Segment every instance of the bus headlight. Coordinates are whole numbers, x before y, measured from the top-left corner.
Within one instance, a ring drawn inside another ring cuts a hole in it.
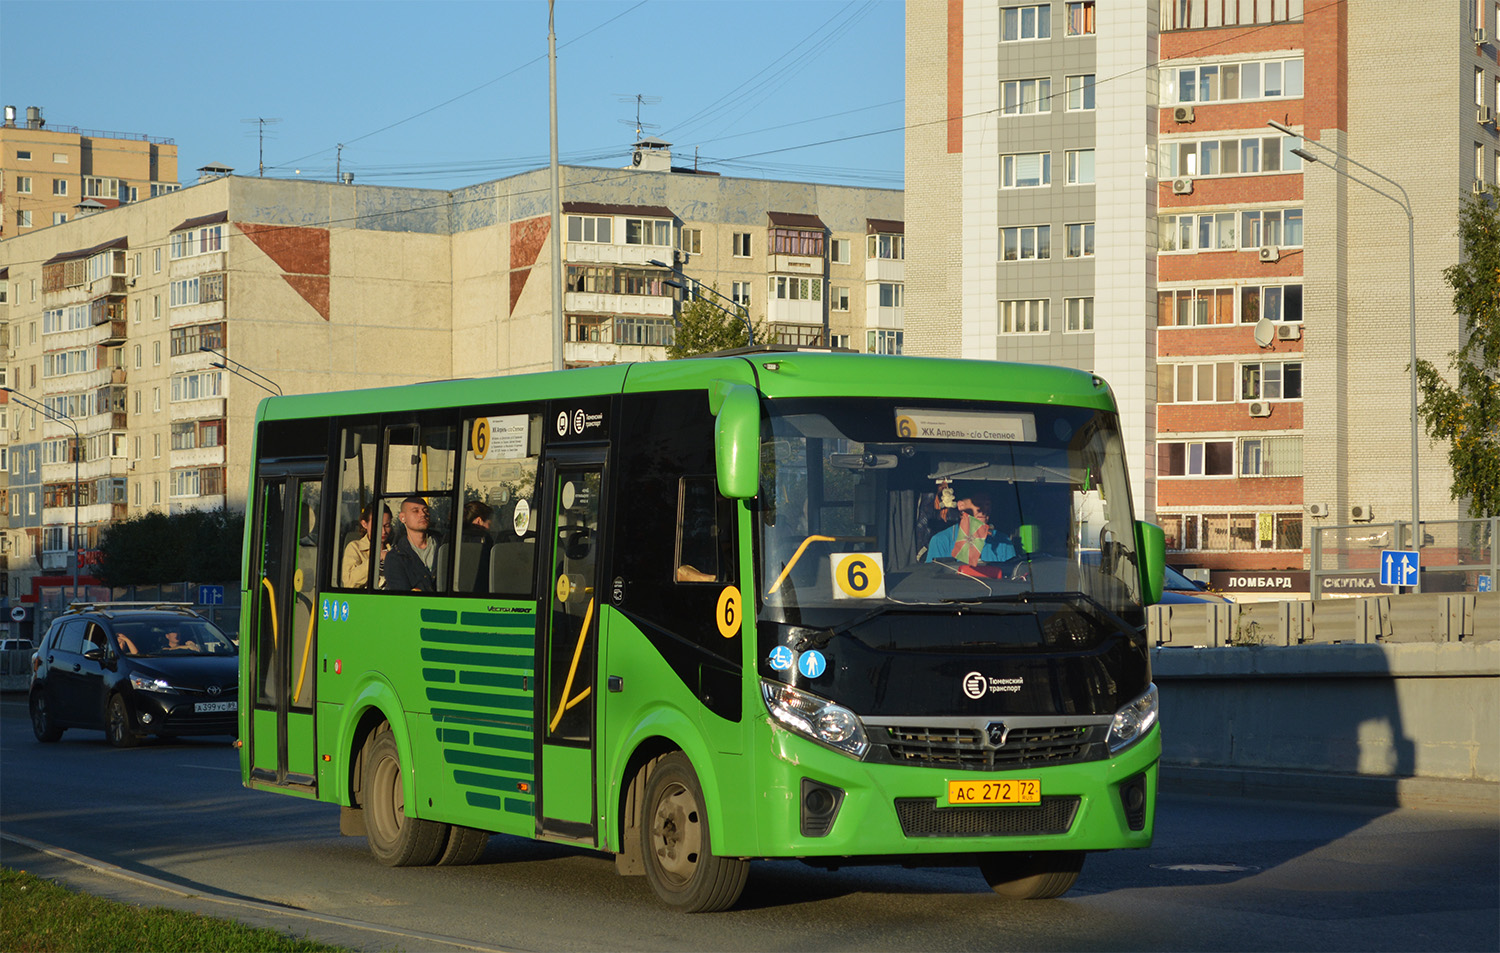
[[[1108,745],[1110,752],[1114,753],[1132,744],[1147,734],[1158,718],[1158,690],[1153,682],[1144,694],[1115,713],[1108,735]]]
[[[762,679],[763,699],[772,718],[784,727],[802,736],[856,758],[862,758],[869,746],[862,723],[856,714],[848,709],[817,696],[778,682]]]

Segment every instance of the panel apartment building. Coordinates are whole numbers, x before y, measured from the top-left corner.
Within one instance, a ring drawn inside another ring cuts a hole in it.
[[[1335,170],[1325,144],[1403,184],[1415,213],[1418,356],[1443,367],[1462,330],[1441,271],[1459,259],[1456,225],[1461,199],[1500,178],[1494,111],[1499,97],[1493,3],[1470,0],[1424,4],[1393,31],[1388,4],[1315,4],[1294,0],[1177,0],[1127,4],[1066,0],[1030,4],[912,0],[907,15],[907,226],[920,253],[908,263],[907,353],[1052,362],[1093,370],[1110,381],[1123,409],[1137,506],[1166,527],[1172,563],[1212,569],[1215,586],[1251,589],[1273,570],[1304,588],[1313,528],[1357,521],[1411,518],[1407,217],[1399,205]],[[1458,518],[1445,451],[1421,434],[1418,458],[1423,521]],[[1267,122],[1281,123],[1314,142],[1282,134]]]
[[[72,426],[78,429],[78,538],[85,572],[104,525],[147,512],[244,505],[253,413],[266,391],[314,392],[551,369],[552,342],[549,174],[544,169],[449,192],[224,175],[153,199],[106,209],[0,242],[6,303],[0,305],[0,329],[9,336],[3,372],[16,394],[0,407],[5,423],[0,449],[8,481],[0,511],[9,570],[8,599],[29,598],[36,584],[61,585],[72,571],[75,482]],[[887,352],[900,350],[903,195],[897,191],[719,177],[672,170],[665,144],[645,144],[640,164],[627,170],[563,167],[566,365],[666,359],[681,285],[716,287],[785,343],[824,343]]]

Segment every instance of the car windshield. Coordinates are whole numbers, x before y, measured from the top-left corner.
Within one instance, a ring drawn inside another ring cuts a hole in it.
[[[235,645],[208,620],[176,617],[161,617],[150,619],[116,621],[114,625],[116,645],[122,654],[133,656],[175,657],[179,656],[208,655],[222,656],[236,654]]]
[[[1129,489],[1116,415],[1095,409],[1044,405],[845,398],[768,401],[763,434],[759,550],[763,619],[796,625],[840,628],[856,618],[885,610],[908,616],[914,608],[1027,601],[1039,594],[1075,594],[1106,614],[1137,624],[1143,620]],[[923,621],[910,625],[910,638],[922,640]]]

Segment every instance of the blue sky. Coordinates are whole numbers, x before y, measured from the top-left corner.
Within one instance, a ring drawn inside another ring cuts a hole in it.
[[[280,120],[265,126],[266,175],[333,179],[340,142],[343,168],[363,183],[452,189],[548,164],[547,0],[448,2],[74,2],[6,0],[0,8],[0,102],[18,107],[40,106],[49,125],[170,137],[178,144],[180,179],[191,183],[198,167],[215,161],[254,176],[259,159],[256,118]],[[557,1],[559,148],[564,162],[619,168],[628,162],[639,94],[644,133],[673,142],[674,164],[690,164],[696,148],[701,166],[726,175],[903,187],[904,5],[896,0],[620,0],[616,2]]]

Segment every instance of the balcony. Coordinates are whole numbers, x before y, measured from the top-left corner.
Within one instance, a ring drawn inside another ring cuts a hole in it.
[[[772,254],[768,260],[768,271],[774,272],[822,277],[824,273],[824,258],[820,256],[809,256],[778,254]]]
[[[568,312],[585,312],[605,314],[627,314],[657,316],[672,316],[674,300],[670,297],[651,295],[629,295],[585,292],[567,292],[564,297],[564,309]]]
[[[171,402],[170,407],[170,420],[177,421],[222,418],[226,416],[226,399],[220,397]]]
[[[175,468],[213,466],[223,466],[226,461],[226,448],[222,445],[184,449],[172,449],[170,457],[170,467]]]
[[[873,258],[866,261],[866,281],[875,282],[889,282],[904,283],[904,274],[905,264],[904,260],[896,259]]]
[[[124,297],[128,292],[127,280],[123,273],[105,276],[95,280],[89,285],[89,294],[93,296]],[[123,270],[124,254],[119,257],[119,265]]]
[[[767,302],[767,320],[774,324],[797,324],[822,326],[824,302],[815,300],[795,300],[773,298]]]
[[[672,262],[673,248],[668,246],[612,243],[566,242],[565,247],[565,261],[569,263],[588,263],[645,265],[652,260]]]

